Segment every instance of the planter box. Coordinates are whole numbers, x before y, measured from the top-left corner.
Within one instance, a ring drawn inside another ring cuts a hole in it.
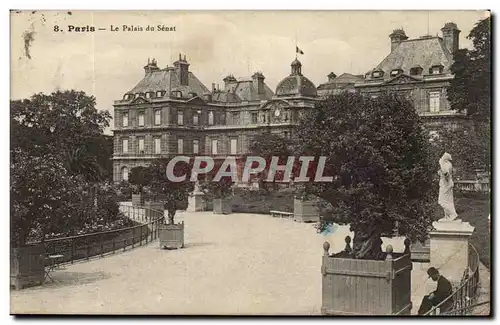
[[[42,243],[36,245],[32,245],[14,248],[11,248],[10,253],[10,285],[15,287],[17,290],[31,284],[37,284],[44,285],[45,269],[45,247]]]
[[[232,212],[232,198],[225,198],[223,199],[213,199],[213,213],[218,214],[231,214]]]
[[[160,248],[167,249],[178,249],[184,247],[184,223],[182,222],[178,224],[160,224],[158,230],[158,235],[160,243]]]
[[[409,254],[383,261],[377,260],[368,260],[337,258],[331,257],[327,255],[323,256],[322,273],[322,306],[321,310],[323,315],[350,315],[354,316],[369,315],[410,315],[412,306],[411,297],[411,276],[412,262]]]
[[[319,210],[317,206],[317,200],[308,200],[304,201],[296,199],[294,199],[294,220],[300,222],[319,222]]]
[[[143,194],[132,194],[132,205],[137,207],[141,207],[144,206],[144,200],[145,198]]]

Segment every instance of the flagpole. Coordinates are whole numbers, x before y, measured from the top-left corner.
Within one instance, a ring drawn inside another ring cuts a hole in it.
[[[296,57],[295,57],[297,61],[297,56],[298,58],[297,54],[298,50],[297,52],[298,45],[297,40],[297,28],[295,31],[295,41],[296,47],[295,54],[296,52]]]

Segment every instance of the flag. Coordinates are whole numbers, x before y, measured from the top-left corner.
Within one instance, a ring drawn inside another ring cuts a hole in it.
[[[298,46],[296,46],[296,53],[303,54],[305,53],[300,49],[299,50]]]

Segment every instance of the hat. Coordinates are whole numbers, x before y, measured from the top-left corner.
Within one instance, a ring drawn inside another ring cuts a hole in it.
[[[430,267],[427,271],[428,276],[431,277],[433,275],[439,274],[439,271],[434,267]]]

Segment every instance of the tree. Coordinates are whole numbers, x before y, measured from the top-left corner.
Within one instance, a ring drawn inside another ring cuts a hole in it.
[[[451,71],[455,77],[450,83],[447,93],[452,109],[466,113],[470,116],[482,121],[490,121],[491,114],[491,29],[491,16],[478,22],[467,37],[472,40],[473,46],[473,50],[461,49],[454,53],[454,62],[451,67]]]
[[[292,156],[292,149],[293,141],[278,134],[267,133],[257,135],[250,143],[249,148],[250,154],[246,156],[254,156],[263,157],[266,161],[266,168],[254,177],[259,179],[260,185],[264,190],[269,190],[266,180],[268,175],[270,163],[273,156],[279,157],[279,164],[286,164],[287,157]],[[275,182],[273,182],[273,186],[275,187]]]
[[[151,172],[149,168],[141,166],[137,166],[137,167],[132,168],[130,172],[129,181],[130,183],[137,186],[138,188],[139,193],[142,193],[145,186],[147,186],[151,181]]]
[[[479,169],[489,172],[491,167],[491,40],[491,16],[478,22],[466,38],[472,39],[473,49],[461,49],[454,53],[454,62],[450,68],[454,76],[446,93],[452,109],[462,112],[466,112],[470,119],[454,130],[441,134],[440,139],[436,144],[451,148],[449,152],[454,156],[458,157],[457,163],[469,172]]]
[[[155,199],[160,194],[165,201],[165,206],[168,213],[169,224],[174,224],[174,218],[179,202],[187,200],[194,187],[194,183],[190,181],[192,170],[192,162],[177,162],[174,166],[173,171],[173,175],[177,177],[186,176],[183,181],[176,182],[167,177],[167,166],[173,157],[171,158],[163,158],[154,160],[148,168],[149,178],[149,187]]]
[[[428,143],[419,118],[412,104],[405,98],[395,94],[384,94],[374,99],[357,94],[343,93],[318,102],[315,110],[311,111],[300,123],[296,130],[296,144],[294,151],[300,155],[319,157],[326,156],[325,171],[333,177],[333,182],[319,183],[312,181],[303,185],[306,191],[326,201],[328,206],[328,221],[340,224],[348,224],[354,233],[353,258],[375,258],[380,251],[380,238],[384,234],[391,234],[396,222],[407,231],[410,238],[424,240],[430,223],[432,176],[438,170],[429,164],[428,157],[429,152]]]
[[[48,154],[53,155],[64,161],[69,172],[74,175],[82,175],[89,181],[101,180],[108,175],[104,171],[108,170],[112,153],[110,149],[109,136],[103,136],[103,130],[110,125],[111,116],[109,112],[100,112],[95,107],[95,98],[87,95],[83,92],[71,90],[71,91],[58,91],[49,95],[43,94],[36,94],[27,99],[11,101],[10,106],[11,110],[11,148],[20,148],[30,156],[42,157]]]
[[[234,184],[234,180],[229,176],[223,176],[217,181],[215,180],[216,176],[219,172],[223,166],[223,161],[215,161],[214,166],[211,171],[206,174],[198,175],[198,180],[202,182],[201,187],[202,191],[204,191],[207,199],[223,199],[229,197],[233,194],[232,188]],[[202,164],[202,169],[206,166]],[[225,171],[228,171],[227,168]]]

